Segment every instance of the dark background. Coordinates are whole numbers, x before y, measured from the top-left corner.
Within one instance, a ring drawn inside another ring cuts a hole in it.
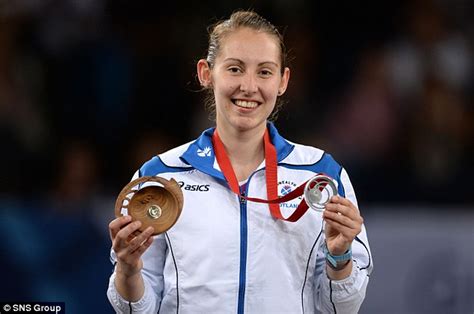
[[[413,208],[428,208],[431,216],[442,217],[454,208],[472,213],[473,139],[474,29],[472,0],[365,1],[340,2],[295,0],[259,1],[194,1],[56,0],[0,0],[0,124],[1,158],[0,233],[3,239],[0,265],[7,275],[0,292],[1,300],[65,301],[68,311],[82,313],[95,306],[98,312],[110,311],[105,295],[106,282],[111,270],[108,260],[109,241],[106,224],[112,219],[114,198],[139,166],[154,155],[193,139],[211,125],[195,75],[195,63],[206,55],[207,27],[236,10],[252,8],[278,26],[284,34],[291,61],[291,77],[285,105],[276,123],[282,135],[293,141],[319,147],[331,153],[348,171],[356,191],[361,209],[368,217],[389,207],[408,217]],[[472,251],[473,238],[467,239]]]

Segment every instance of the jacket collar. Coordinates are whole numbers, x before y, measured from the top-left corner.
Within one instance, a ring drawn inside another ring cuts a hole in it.
[[[205,173],[224,180],[224,177],[215,159],[214,149],[212,143],[212,138],[215,128],[213,127],[204,131],[197,140],[192,143],[188,148],[180,157],[184,162]],[[277,160],[279,162],[288,156],[295,146],[291,144],[279,134],[273,123],[269,122],[267,124],[271,140],[275,147],[277,152]]]

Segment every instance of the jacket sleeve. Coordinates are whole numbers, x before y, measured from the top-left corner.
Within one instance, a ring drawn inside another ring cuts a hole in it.
[[[361,231],[352,243],[352,251],[353,267],[350,276],[341,280],[332,280],[328,278],[326,271],[326,265],[325,256],[323,251],[324,241],[320,242],[316,260],[316,272],[315,281],[316,289],[315,302],[318,310],[324,313],[336,313],[340,314],[347,313],[357,313],[365,297],[367,287],[369,280],[369,276],[373,268],[373,264],[365,226],[363,225]],[[341,182],[343,185],[346,197],[358,207],[354,191],[346,171],[343,169],[341,173]]]
[[[109,300],[116,313],[157,313],[161,303],[163,288],[163,272],[167,246],[164,235],[162,234],[155,236],[153,243],[142,256],[143,262],[142,275],[145,287],[144,294],[141,299],[136,302],[131,302],[124,299],[118,292],[115,286],[115,269],[111,276],[110,276],[107,294]],[[111,259],[112,263],[116,264],[116,257],[114,251],[111,249]]]

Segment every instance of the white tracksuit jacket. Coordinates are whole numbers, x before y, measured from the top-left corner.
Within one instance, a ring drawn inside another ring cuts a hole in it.
[[[208,129],[196,140],[166,152],[146,162],[134,177],[158,175],[167,179],[174,178],[180,183],[184,196],[184,207],[176,224],[168,231],[155,237],[153,244],[144,254],[142,272],[145,284],[144,296],[138,302],[128,302],[119,295],[114,284],[115,272],[110,278],[107,294],[114,309],[120,313],[255,313],[315,313],[316,309],[323,313],[357,313],[364,298],[373,264],[364,226],[352,245],[354,266],[350,277],[340,281],[328,280],[323,247],[325,235],[321,213],[309,209],[301,219],[294,223],[276,220],[271,216],[268,205],[247,201],[241,202],[238,196],[231,191],[215,159],[211,139],[214,129]],[[273,124],[268,123],[272,143],[276,146],[278,162],[278,195],[284,195],[318,173],[324,173],[337,180],[339,194],[349,199],[357,206],[355,194],[346,171],[328,154],[318,149],[289,142],[279,135]],[[245,195],[267,199],[264,162],[247,180]],[[301,201],[301,197],[280,205],[283,214],[289,216]],[[111,259],[115,264],[115,255],[112,250]]]

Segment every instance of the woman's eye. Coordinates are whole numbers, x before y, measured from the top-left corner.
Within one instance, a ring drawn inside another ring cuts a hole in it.
[[[237,67],[231,67],[227,69],[229,70],[228,71],[232,73],[239,73],[242,71]]]
[[[269,70],[261,70],[260,73],[262,76],[271,76],[272,74],[273,73]]]

